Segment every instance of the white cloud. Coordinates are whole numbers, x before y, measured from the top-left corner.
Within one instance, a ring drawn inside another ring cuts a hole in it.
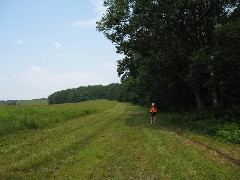
[[[60,54],[55,54],[55,58],[60,59],[62,58],[62,55]]]
[[[99,19],[103,16],[102,15],[106,13],[106,9],[103,5],[103,0],[90,0],[93,5],[94,5],[95,9],[94,10],[97,14],[97,19]]]
[[[49,73],[47,71],[40,67],[33,65],[32,65],[25,71],[27,72],[22,73],[20,76],[21,81],[24,82],[36,84],[37,83],[40,81],[41,81],[49,76]]]
[[[109,63],[105,63],[107,64],[103,64],[103,68],[109,70],[115,71],[115,73],[117,69],[117,65],[112,63],[113,64]]]
[[[96,25],[96,21],[98,20],[94,19],[91,19],[87,20],[82,20],[76,21],[71,23],[71,25],[73,28],[82,27],[95,27]]]
[[[98,84],[101,80],[101,78],[96,74],[89,72],[71,72],[53,73],[46,70],[40,67],[33,65],[32,65],[25,72],[20,75],[20,81],[33,89],[36,89],[36,94],[41,94],[41,92],[46,92],[45,96],[49,95],[53,92],[64,89],[77,87],[80,86],[85,86],[91,84]]]
[[[0,82],[4,82],[6,79],[7,78],[1,77],[0,78]]]
[[[14,74],[10,76],[0,78],[0,82],[2,83],[2,87],[0,90],[0,99],[30,99],[47,97],[54,92],[70,88],[75,88],[80,86],[95,85],[99,84],[106,85],[110,83],[119,81],[117,75],[111,71],[112,73],[109,74],[110,70],[95,72],[52,72],[39,66],[35,65],[30,65],[23,73],[19,74]],[[105,64],[104,67],[107,68],[112,68],[115,67],[111,64]]]
[[[95,18],[85,20],[81,20],[75,21],[71,23],[71,27],[76,28],[90,27],[94,27],[95,28],[96,26],[96,22],[101,19],[101,18],[106,11],[106,9],[103,5],[103,0],[90,0],[90,1],[94,7],[94,11],[96,15],[95,14]]]
[[[16,44],[22,44],[20,45],[26,44],[26,41],[25,41],[21,39],[17,39],[16,42]]]
[[[29,73],[34,74],[39,74],[37,75],[41,74],[45,74],[46,72],[47,71],[42,68],[37,66],[31,65],[29,69],[28,70]]]
[[[56,50],[58,50],[62,48],[62,44],[56,41],[53,43],[53,44]]]
[[[34,82],[39,81],[43,83],[47,83],[60,82],[60,83],[64,82],[80,83],[84,83],[92,82],[98,79],[96,75],[94,73],[84,72],[70,72],[56,73],[52,73],[40,67],[33,65],[31,65],[25,72],[21,74],[21,80],[25,82]]]

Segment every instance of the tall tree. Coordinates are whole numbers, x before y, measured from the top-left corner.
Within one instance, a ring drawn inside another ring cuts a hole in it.
[[[239,2],[236,0],[198,0],[194,1],[190,0],[111,0],[105,0],[104,4],[107,8],[107,12],[98,23],[97,29],[105,34],[106,37],[116,44],[117,51],[125,55],[124,59],[118,61],[118,72],[122,77],[123,80],[131,76],[136,85],[141,85],[142,91],[136,94],[147,94],[149,99],[154,98],[162,102],[164,98],[158,93],[171,89],[171,91],[177,93],[173,102],[176,102],[187,94],[194,95],[196,104],[200,108],[204,108],[207,103],[215,106],[219,105],[221,91],[225,78],[220,74],[225,71],[229,72],[228,66],[224,68],[226,59],[218,57],[224,52],[225,47],[216,47],[220,42],[221,37],[227,36],[220,33],[224,33],[220,26],[226,27],[228,21],[234,17],[238,19],[235,13],[239,12]],[[239,30],[234,20],[233,31],[235,32]],[[238,56],[237,52],[231,50],[233,58]],[[228,48],[233,49],[233,45],[229,42]],[[142,86],[151,87],[146,89]],[[234,38],[239,38],[239,34]],[[235,46],[239,49],[239,44]],[[175,88],[180,91],[174,91]]]

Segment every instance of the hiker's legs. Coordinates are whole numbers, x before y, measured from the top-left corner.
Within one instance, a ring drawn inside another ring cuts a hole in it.
[[[151,118],[151,124],[155,124],[156,118],[156,116],[152,115]]]
[[[151,116],[150,120],[150,124],[153,124],[153,120],[154,116]]]
[[[153,116],[153,124],[157,123],[156,122],[156,116]]]

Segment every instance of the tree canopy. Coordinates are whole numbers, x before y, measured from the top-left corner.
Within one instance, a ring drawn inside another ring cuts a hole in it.
[[[98,23],[97,28],[101,32],[116,45],[118,53],[124,54],[124,58],[118,61],[118,73],[121,78],[123,85],[131,95],[131,101],[143,104],[153,101],[163,108],[172,109],[187,109],[195,107],[201,108],[210,107],[229,106],[239,103],[240,83],[240,4],[238,0],[163,0],[105,0],[104,5],[107,9],[106,13]]]

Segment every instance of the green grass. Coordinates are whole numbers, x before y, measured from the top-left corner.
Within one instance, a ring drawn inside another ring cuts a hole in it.
[[[52,105],[20,105],[12,106],[6,105],[0,106],[0,136],[19,131],[27,129],[36,129],[45,127],[53,125],[60,122],[76,118],[94,113],[97,113],[97,111],[101,111],[106,109],[111,108],[115,105],[115,102],[109,102],[105,100],[99,100],[94,102],[88,101],[81,103],[70,104]]]
[[[114,101],[109,101],[102,100],[73,104],[68,104],[56,106],[50,106],[44,108],[58,108],[63,107],[69,110],[73,108],[77,114],[78,110],[75,106],[84,107],[88,104],[96,109],[93,113],[77,116],[73,118],[67,118],[51,125],[36,129],[27,129],[0,136],[0,179],[239,179],[240,175],[239,166],[231,160],[214,150],[218,150],[225,153],[229,153],[237,159],[239,159],[240,146],[236,145],[224,143],[203,135],[192,132],[182,131],[166,125],[159,114],[157,123],[154,127],[149,124],[149,117],[147,109],[134,105],[126,103],[118,103]],[[203,144],[207,145],[213,149],[208,149]]]

